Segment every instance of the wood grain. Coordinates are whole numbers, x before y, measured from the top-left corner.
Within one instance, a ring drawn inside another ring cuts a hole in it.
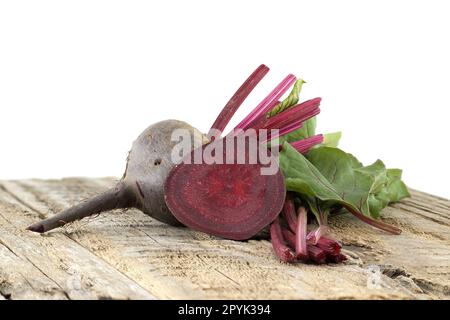
[[[113,185],[114,178],[87,179],[71,178],[60,180],[38,180],[0,181],[0,299],[223,299],[448,299],[450,294],[450,201],[413,190],[411,197],[386,209],[383,216],[386,221],[402,228],[404,232],[399,236],[389,235],[363,224],[351,216],[344,214],[329,219],[335,236],[342,241],[349,260],[346,264],[318,266],[301,264],[289,265],[279,262],[272,253],[271,244],[267,240],[233,241],[220,239],[184,228],[171,227],[156,221],[136,210],[117,210],[78,222],[40,236],[24,229],[27,225],[57,212]]]

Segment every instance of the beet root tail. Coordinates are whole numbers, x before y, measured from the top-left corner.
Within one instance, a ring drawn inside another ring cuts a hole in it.
[[[26,229],[38,233],[43,233],[59,227],[61,227],[68,223],[79,220],[89,216],[114,209],[131,207],[133,203],[133,196],[122,182],[116,186],[98,195],[92,197],[51,217],[33,224]]]

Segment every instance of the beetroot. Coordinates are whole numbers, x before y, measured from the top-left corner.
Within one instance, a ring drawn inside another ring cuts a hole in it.
[[[189,155],[191,159],[190,163],[183,162],[175,167],[168,176],[165,186],[166,203],[176,218],[186,226],[210,234],[236,240],[249,239],[273,221],[282,209],[286,193],[284,179],[279,169],[275,175],[263,175],[259,172],[263,166],[259,161],[254,164],[250,164],[247,156],[245,164],[237,164],[237,152],[227,149],[226,139],[221,139],[214,142],[222,145],[224,159],[229,152],[234,155],[234,164],[208,164],[204,163],[194,164],[194,152]],[[203,150],[207,147],[203,146]]]
[[[194,151],[172,170],[166,181],[165,188],[166,203],[173,215],[180,221],[191,228],[221,237],[238,240],[247,239],[255,235],[276,218],[282,209],[286,193],[284,179],[278,167],[274,174],[262,175],[261,152],[267,152],[266,143],[279,135],[280,131],[286,133],[299,128],[303,122],[320,113],[320,98],[313,99],[297,105],[272,117],[267,117],[267,112],[277,104],[279,99],[297,79],[292,75],[288,75],[272,91],[239,125],[224,138],[212,134],[213,129],[224,128],[229,121],[231,112],[222,111],[210,131],[211,140],[218,139],[208,145]],[[221,150],[221,159],[227,159],[218,163],[203,162],[195,163],[195,156],[199,153],[205,155],[205,150],[215,143],[215,149]],[[229,146],[230,139],[238,139],[254,132],[256,144],[250,149],[251,142],[245,138],[245,149],[236,150],[236,142]],[[249,153],[258,154],[257,162],[251,163]],[[309,148],[322,141],[320,138],[308,143]],[[276,130],[275,134],[269,133],[265,130]],[[243,155],[244,161],[237,161]],[[280,230],[279,237],[283,237]]]
[[[125,173],[116,186],[105,192],[65,210],[58,214],[29,226],[28,230],[41,233],[45,232],[91,215],[118,208],[137,208],[160,221],[173,225],[180,225],[180,223],[167,208],[164,197],[164,184],[169,173],[175,164],[172,160],[171,154],[176,144],[171,138],[172,133],[176,130],[181,129],[189,132],[193,147],[204,144],[209,140],[198,130],[184,122],[176,120],[167,120],[151,125],[135,141],[129,154]],[[269,70],[264,64],[256,69],[231,98],[212,127],[222,131],[234,113],[244,100]],[[250,221],[257,223],[252,229],[260,227],[260,221]]]
[[[282,261],[291,262],[305,260],[321,263],[327,261],[341,261],[346,258],[340,254],[340,249],[327,250],[334,244],[322,241],[319,245],[307,243],[307,212],[301,207],[297,218],[293,201],[288,196],[287,203],[284,177],[277,165],[274,172],[265,175],[263,169],[273,169],[272,164],[265,161],[280,147],[275,143],[273,149],[266,148],[272,139],[300,128],[304,122],[318,114],[321,99],[317,98],[286,108],[282,112],[268,116],[268,112],[279,104],[279,99],[297,79],[292,75],[287,75],[283,80],[231,133],[222,138],[221,133],[240,105],[269,70],[266,66],[260,65],[232,97],[219,115],[206,136],[189,124],[175,120],[162,121],[147,128],[135,141],[129,155],[125,173],[115,187],[101,194],[97,195],[54,216],[31,225],[28,229],[37,232],[45,232],[91,215],[118,208],[137,208],[158,220],[173,225],[182,225],[213,235],[236,240],[249,239],[269,225],[274,251]],[[188,132],[192,143],[181,162],[173,160],[173,152],[177,142],[173,141],[173,132],[181,128]],[[320,134],[292,144],[301,153],[324,141]],[[244,139],[244,148],[239,149],[234,142],[231,150],[228,141],[242,138],[254,130],[256,141],[254,146],[248,139]],[[221,146],[209,155],[214,158],[219,155],[227,162],[207,162],[203,156],[216,146]],[[284,217],[286,217],[291,230],[287,230],[278,217],[284,206]],[[200,152],[203,160],[198,164],[195,156]],[[252,160],[250,154],[257,154],[257,158]],[[269,133],[264,130],[279,130]]]

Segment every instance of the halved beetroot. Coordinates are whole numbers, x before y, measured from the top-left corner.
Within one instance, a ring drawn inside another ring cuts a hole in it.
[[[286,193],[284,179],[279,169],[274,175],[262,175],[260,170],[263,166],[258,159],[257,164],[249,164],[247,156],[244,164],[237,164],[235,150],[231,150],[234,154],[234,164],[193,164],[195,150],[189,155],[192,165],[184,161],[172,169],[165,183],[165,198],[167,206],[172,213],[180,222],[189,227],[209,234],[235,240],[242,240],[250,238],[267,226],[275,219],[282,209]],[[224,160],[227,150],[223,138],[213,143],[223,143],[223,150]],[[246,154],[248,154],[248,146],[246,145]],[[202,149],[206,148],[205,144]]]

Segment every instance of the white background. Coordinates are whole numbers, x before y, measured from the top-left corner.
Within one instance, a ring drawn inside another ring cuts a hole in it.
[[[408,186],[450,198],[449,178],[448,131],[450,100],[450,13],[448,1],[220,1],[79,1],[1,1],[0,9],[0,179],[33,178],[57,178],[67,176],[119,176],[123,173],[127,152],[136,136],[151,123],[168,118],[185,120],[203,131],[207,131],[224,104],[256,66],[263,62],[272,69],[233,119],[234,125],[289,72],[306,79],[302,100],[319,96],[323,98],[319,120],[319,132],[343,130],[341,147],[367,164],[380,157],[388,166],[402,168]]]

